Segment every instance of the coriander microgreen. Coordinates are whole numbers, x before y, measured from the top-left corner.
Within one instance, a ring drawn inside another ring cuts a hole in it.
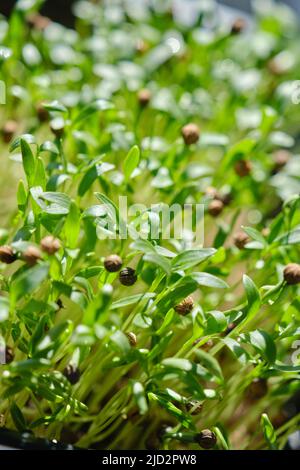
[[[64,430],[74,433],[77,445],[127,449],[153,447],[167,449],[178,449],[181,441],[190,449],[281,448],[299,420],[295,416],[277,429],[276,420],[284,403],[299,389],[299,355],[293,349],[299,337],[299,246],[300,239],[298,138],[299,102],[298,78],[300,64],[296,53],[299,28],[293,17],[288,21],[275,6],[256,6],[257,18],[231,20],[217,14],[214,4],[197,7],[197,14],[183,15],[165,10],[164,2],[143,3],[138,13],[130,2],[121,2],[112,12],[110,2],[76,2],[76,31],[56,24],[38,13],[42,0],[19,0],[9,21],[1,17],[0,40],[1,79],[7,84],[7,103],[2,112],[1,151],[11,154],[3,172],[0,193],[2,199],[0,240],[0,344],[1,350],[0,389],[1,396],[0,413],[7,427],[52,439],[62,439]],[[180,207],[192,221],[189,227],[181,227],[175,211]],[[191,208],[199,203],[204,209],[199,221]],[[195,234],[203,222],[204,235],[199,242]],[[163,224],[165,206],[169,208],[167,223]],[[185,17],[191,16],[191,24],[184,25]],[[179,2],[188,10],[190,2]]]

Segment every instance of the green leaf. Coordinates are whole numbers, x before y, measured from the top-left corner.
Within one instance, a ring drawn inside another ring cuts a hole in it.
[[[242,226],[243,230],[254,240],[260,243],[262,246],[263,247],[267,246],[267,242],[264,236],[257,230],[252,227],[246,227]]]
[[[270,226],[270,233],[268,239],[269,243],[272,243],[278,236],[278,235],[280,232],[284,223],[284,217],[283,213],[280,213],[278,217],[275,218],[272,222]]]
[[[197,290],[197,283],[189,276],[185,276],[176,287],[171,290],[165,295],[163,297],[158,303],[158,308],[165,312],[177,305],[185,298],[196,290]]]
[[[86,172],[81,181],[78,188],[78,196],[83,197],[84,195],[88,190],[97,178],[98,176],[96,165],[94,165]]]
[[[228,284],[224,281],[215,276],[208,273],[202,272],[198,272],[200,273],[191,273],[190,276],[200,285],[215,288],[229,288]]]
[[[300,225],[292,230],[278,237],[273,241],[276,243],[277,243],[282,246],[286,245],[290,245],[299,244],[300,242]]]
[[[113,302],[111,306],[111,310],[115,310],[121,308],[126,307],[133,304],[138,303],[142,300],[147,300],[155,297],[157,295],[154,293],[141,293],[143,294],[139,294],[126,297],[117,301]]]
[[[97,276],[102,272],[103,272],[103,267],[101,266],[88,266],[90,267],[84,268],[78,272],[76,276],[82,277],[86,279],[88,279]]]
[[[96,197],[104,204],[106,211],[106,213],[110,215],[113,219],[114,220],[118,221],[120,220],[120,216],[119,211],[117,207],[113,201],[104,194],[100,193],[96,192],[98,193],[95,193]]]
[[[132,385],[132,392],[141,415],[142,415],[146,414],[148,410],[148,406],[143,385],[139,382],[134,382]]]
[[[168,345],[170,341],[173,336],[173,332],[172,331],[168,331],[165,335],[160,338],[158,343],[154,346],[148,354],[148,361],[152,361],[163,353]]]
[[[136,239],[129,247],[135,250],[140,251],[146,254],[155,252],[155,248],[148,240],[140,239]]]
[[[248,352],[242,348],[240,344],[235,340],[229,337],[227,338],[222,339],[222,341],[232,352],[238,360],[243,365],[247,364],[250,359],[250,356]]]
[[[261,299],[259,291],[255,284],[251,279],[251,278],[244,274],[243,278],[243,282],[247,297],[247,303],[248,301],[247,310],[247,321],[254,317],[255,314],[259,311],[261,304]]]
[[[16,301],[22,297],[32,292],[40,286],[42,282],[46,279],[49,271],[49,265],[45,263],[36,265],[36,266],[23,272],[12,282],[11,287],[11,295],[13,300]]]
[[[124,171],[125,179],[127,182],[130,178],[133,172],[138,165],[140,160],[140,151],[139,147],[136,145],[131,148],[126,157],[124,163]]]
[[[167,275],[169,275],[171,271],[171,265],[170,261],[157,253],[153,252],[145,254],[143,258],[146,261],[157,266],[163,270]]]
[[[44,369],[47,370],[51,365],[50,361],[46,359],[40,358],[42,359],[38,359],[34,358],[36,359],[30,359],[14,363],[10,366],[10,370],[14,373],[23,375],[24,374],[31,373],[32,371]]]
[[[10,147],[10,152],[12,152],[20,148],[22,140],[29,144],[29,145],[36,144],[36,140],[34,136],[31,134],[23,134],[23,135],[19,137],[13,141]]]
[[[156,332],[157,335],[161,335],[165,333],[169,328],[170,325],[172,324],[174,316],[174,310],[172,309],[170,309],[165,316],[163,322],[160,327]]]
[[[78,243],[78,240],[80,232],[80,212],[77,206],[74,202],[71,202],[69,210],[69,213],[66,218],[65,227],[65,234],[68,246],[72,249],[76,248]]]
[[[31,186],[34,180],[35,168],[35,159],[31,149],[29,145],[25,139],[21,138],[20,142],[22,157],[23,166],[29,186]]]
[[[1,296],[0,299],[0,323],[8,319],[9,313],[9,300],[5,297]]]
[[[67,194],[56,192],[45,192],[41,195],[42,199],[50,203],[46,208],[46,212],[49,214],[57,214],[61,215],[66,214],[69,212],[69,208],[71,203],[71,199],[70,198]]]
[[[282,364],[278,362],[276,362],[273,366],[274,369],[283,372],[288,372],[299,373],[300,371],[300,365],[290,365]]]
[[[103,174],[108,172],[115,168],[115,165],[106,162],[102,162],[104,163],[94,165],[86,172],[81,181],[78,190],[78,196],[83,197],[85,193],[86,193],[97,178]]]
[[[33,349],[34,357],[44,357],[49,358],[54,356],[59,347],[61,347],[71,335],[73,328],[73,323],[69,320],[67,320],[54,326],[47,334]]]
[[[231,166],[236,162],[244,157],[247,157],[254,148],[256,144],[256,140],[249,138],[244,139],[238,142],[232,146],[224,157],[222,161],[222,168],[226,169]]]
[[[225,315],[220,311],[209,311],[211,312],[207,312],[207,326],[205,332],[208,335],[212,334],[219,333],[225,330],[227,326],[227,321]]]
[[[187,359],[177,358],[166,358],[168,359],[164,359],[161,364],[164,366],[182,370],[188,372],[186,371],[190,371],[193,369],[193,365],[192,362]]]
[[[241,340],[246,343],[251,344],[257,352],[259,352],[266,361],[270,363],[274,363],[276,359],[277,352],[275,343],[272,337],[266,332],[262,330],[256,330],[251,332],[240,335]]]
[[[37,159],[36,165],[35,172],[34,176],[33,181],[34,186],[41,186],[44,191],[46,187],[46,181],[47,181],[44,164],[42,159],[39,156]]]
[[[73,125],[75,126],[87,120],[90,116],[99,111],[103,111],[111,109],[115,106],[109,101],[102,99],[98,99],[98,100],[88,105],[80,111],[78,115],[74,118]]]
[[[117,331],[111,335],[110,339],[112,343],[116,346],[117,351],[118,351],[126,355],[127,354],[131,351],[131,347],[127,337],[123,332],[118,330],[119,331]]]
[[[40,153],[44,152],[48,152],[52,153],[56,155],[59,155],[59,150],[55,144],[53,142],[49,141],[45,141],[40,147],[39,152],[40,150]]]
[[[185,270],[190,268],[204,261],[216,253],[216,249],[209,248],[207,249],[202,249],[188,250],[181,253],[172,259],[172,271],[181,270]]]
[[[67,108],[61,103],[58,101],[57,100],[47,103],[43,103],[43,107],[49,111],[51,112],[66,113],[68,112]]]
[[[195,375],[208,380],[211,376],[200,364],[196,364],[192,362],[187,359],[181,358],[177,358],[171,357],[173,358],[167,358],[163,360],[162,359],[161,365],[169,369],[172,369],[182,371],[186,373]]]
[[[152,393],[148,393],[149,400],[157,403],[172,415],[176,417],[176,418],[184,427],[188,428],[191,426],[192,422],[192,418],[188,415],[182,411],[166,399],[160,397],[156,394]]]
[[[278,446],[277,442],[276,435],[274,428],[267,414],[265,412],[261,417],[261,424],[263,431],[264,437],[268,445],[271,450],[278,450]]]
[[[37,345],[45,334],[45,327],[47,326],[48,320],[48,315],[43,315],[39,320],[32,334],[29,344],[29,345],[31,356],[34,351]]]
[[[35,186],[30,189],[30,193],[39,208],[40,207],[45,214],[56,215],[65,215],[69,213],[69,209],[71,202],[71,200],[69,196],[63,193],[57,192],[43,192],[42,186]]]
[[[209,371],[216,377],[222,381],[224,380],[221,368],[217,360],[210,354],[201,349],[197,349],[195,352],[195,355],[203,367],[204,367]]]
[[[23,180],[20,180],[18,186],[17,194],[17,198],[18,206],[19,210],[24,210],[25,206],[26,206],[28,194],[27,193]]]
[[[20,409],[15,402],[13,402],[10,408],[10,412],[14,423],[16,427],[19,432],[23,432],[26,430],[27,426],[26,422],[21,410]]]
[[[213,429],[217,437],[218,442],[221,443],[222,446],[224,450],[229,450],[229,445],[227,440],[220,428],[216,426],[214,426]]]

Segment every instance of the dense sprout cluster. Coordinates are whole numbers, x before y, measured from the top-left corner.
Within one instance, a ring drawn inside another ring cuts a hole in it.
[[[6,85],[7,103],[1,106],[1,137],[0,332],[6,354],[0,369],[0,421],[5,427],[86,447],[117,449],[237,449],[284,448],[288,435],[297,427],[299,418],[283,410],[283,405],[300,387],[300,367],[292,345],[299,338],[300,228],[300,158],[297,154],[299,135],[299,27],[291,10],[271,2],[256,2],[256,18],[242,19],[229,16],[213,2],[147,1],[78,1],[74,7],[75,29],[68,29],[38,14],[41,1],[19,0],[9,21],[0,16],[0,78]],[[191,232],[184,232],[181,238],[157,236],[113,238],[105,223],[111,215],[107,205],[115,208],[119,225],[125,224],[131,235],[154,215],[148,209],[124,222],[119,206],[119,196],[126,196],[129,204],[204,205],[205,242],[198,246]]]

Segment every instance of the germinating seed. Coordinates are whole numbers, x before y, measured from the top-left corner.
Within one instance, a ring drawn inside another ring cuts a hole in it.
[[[229,335],[236,327],[237,326],[234,322],[230,322],[232,323],[229,323],[224,333],[225,336]]]
[[[186,403],[186,408],[189,413],[194,416],[195,416],[201,413],[203,406],[201,402],[194,400]]]
[[[275,165],[274,168],[274,170],[278,171],[282,169],[289,161],[291,158],[291,154],[287,150],[281,149],[274,153],[274,157],[273,155]]]
[[[289,263],[284,269],[284,280],[290,285],[294,285],[300,283],[300,265],[295,263]]]
[[[12,348],[8,346],[6,346],[5,351],[5,356],[6,364],[11,364],[9,363],[13,362],[14,358],[15,357],[14,352]]]
[[[224,208],[224,205],[222,201],[217,199],[212,201],[211,201],[208,206],[208,211],[211,216],[216,217],[221,214]]]
[[[72,364],[70,364],[66,366],[63,372],[64,375],[72,385],[74,385],[79,382],[80,378],[80,372],[78,367]]]
[[[208,352],[214,345],[214,343],[212,339],[210,339],[206,341],[201,347],[201,349]],[[203,338],[200,338],[200,342],[202,339]]]
[[[247,23],[245,19],[243,18],[237,18],[233,23],[231,29],[231,33],[234,34],[239,34],[244,31],[247,25]]]
[[[56,238],[50,235],[51,236],[47,236],[42,239],[40,244],[43,251],[51,255],[57,252],[61,248],[61,244],[59,240]]]
[[[150,90],[146,89],[143,89],[138,92],[138,100],[141,106],[144,107],[148,105],[151,99],[151,95],[152,97]]]
[[[41,260],[42,256],[40,251],[37,247],[33,246],[28,246],[30,247],[26,248],[22,255],[23,260],[30,266],[34,266],[37,262]]]
[[[16,132],[18,127],[18,123],[15,121],[10,120],[5,123],[2,130],[3,141],[6,143],[10,143],[13,137]]]
[[[127,334],[126,332],[126,335],[128,339],[131,346],[134,347],[137,345],[137,339],[136,335],[132,332],[128,332]]]
[[[241,177],[244,177],[249,175],[252,169],[252,165],[251,162],[241,159],[235,164],[234,168],[237,175]]]
[[[121,257],[113,254],[114,255],[110,255],[104,259],[104,266],[107,271],[112,273],[120,271],[121,268],[123,263]]]
[[[216,445],[217,441],[217,439],[216,434],[212,431],[208,429],[205,429],[195,436],[196,441],[202,448],[207,450],[212,448]]]
[[[197,143],[199,139],[200,135],[199,127],[195,124],[194,123],[190,123],[188,124],[182,128],[182,134],[184,141],[186,145],[191,145]]]
[[[43,123],[48,121],[49,119],[49,113],[47,109],[43,106],[43,103],[38,103],[36,107],[36,113],[40,122]]]
[[[125,286],[131,286],[136,283],[137,279],[137,276],[134,269],[128,267],[121,270],[119,276],[120,283]]]
[[[234,235],[234,243],[236,247],[242,250],[247,244],[250,240],[248,235],[244,232],[240,231]]]
[[[0,247],[0,260],[2,263],[9,264],[13,263],[17,258],[16,255],[13,250],[10,246],[5,245]]]
[[[193,310],[194,306],[194,301],[192,297],[190,296],[189,296],[183,300],[177,305],[174,307],[175,311],[181,315],[185,315],[189,313]]]

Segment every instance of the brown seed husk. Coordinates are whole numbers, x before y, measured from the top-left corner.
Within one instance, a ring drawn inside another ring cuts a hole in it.
[[[181,315],[185,315],[189,313],[193,310],[194,305],[194,301],[192,297],[190,296],[189,296],[183,300],[179,304],[174,307],[174,309],[177,313]]]
[[[252,165],[249,161],[241,159],[242,160],[237,161],[234,167],[236,174],[241,177],[245,177],[249,175],[251,171],[252,167]]]
[[[183,127],[181,132],[183,138],[186,145],[191,145],[197,143],[199,139],[200,135],[199,127],[194,123],[190,123]]]
[[[237,232],[234,236],[234,242],[235,246],[241,250],[242,249],[243,249],[250,240],[248,236],[245,232],[241,231],[239,232]]]
[[[13,250],[10,246],[6,245],[0,247],[0,260],[2,263],[9,264],[13,263],[17,258]]]
[[[191,400],[190,402],[186,403],[186,408],[189,413],[194,416],[200,414],[202,410],[203,406],[202,403],[196,400]]]
[[[47,236],[42,239],[40,244],[43,251],[51,255],[52,255],[57,252],[61,248],[61,244],[59,240],[51,235]]]
[[[294,285],[300,283],[300,265],[295,263],[289,263],[284,269],[284,273],[283,271],[284,276],[284,280],[290,285]]]
[[[126,267],[120,271],[119,278],[121,284],[125,286],[132,286],[137,281],[137,277],[134,269],[130,268],[131,267]]]
[[[243,18],[236,18],[231,27],[231,33],[235,35],[238,34],[242,33],[246,28],[247,24],[245,19]]]
[[[15,356],[14,353],[13,349],[9,346],[6,346],[5,351],[5,358],[6,364],[11,364],[9,363],[13,362]]]
[[[204,449],[209,449],[213,448],[216,444],[217,440],[217,438],[214,432],[208,429],[203,429],[198,435],[197,433],[196,439],[197,443]]]
[[[73,365],[74,364],[70,364],[66,366],[63,372],[64,375],[72,385],[77,384],[80,379],[80,373],[79,368]]]
[[[121,268],[123,263],[121,257],[115,254],[112,254],[105,258],[104,262],[104,266],[107,271],[112,273],[114,272],[118,272]]]
[[[150,90],[146,89],[141,89],[138,93],[138,100],[141,106],[144,107],[148,105],[150,101],[152,96]]]
[[[41,261],[42,256],[40,251],[37,247],[33,246],[29,246],[23,253],[22,256],[23,260],[30,266],[34,266],[40,259]]]
[[[221,214],[224,208],[224,205],[222,201],[217,199],[215,199],[209,203],[208,210],[209,214],[214,217],[216,217]]]
[[[126,335],[128,339],[131,346],[134,347],[137,345],[137,339],[136,335],[132,332],[128,332],[127,334],[126,332]]]
[[[4,124],[2,131],[2,134],[4,143],[10,143],[13,137],[16,132],[18,127],[18,123],[16,121],[10,120]]]

